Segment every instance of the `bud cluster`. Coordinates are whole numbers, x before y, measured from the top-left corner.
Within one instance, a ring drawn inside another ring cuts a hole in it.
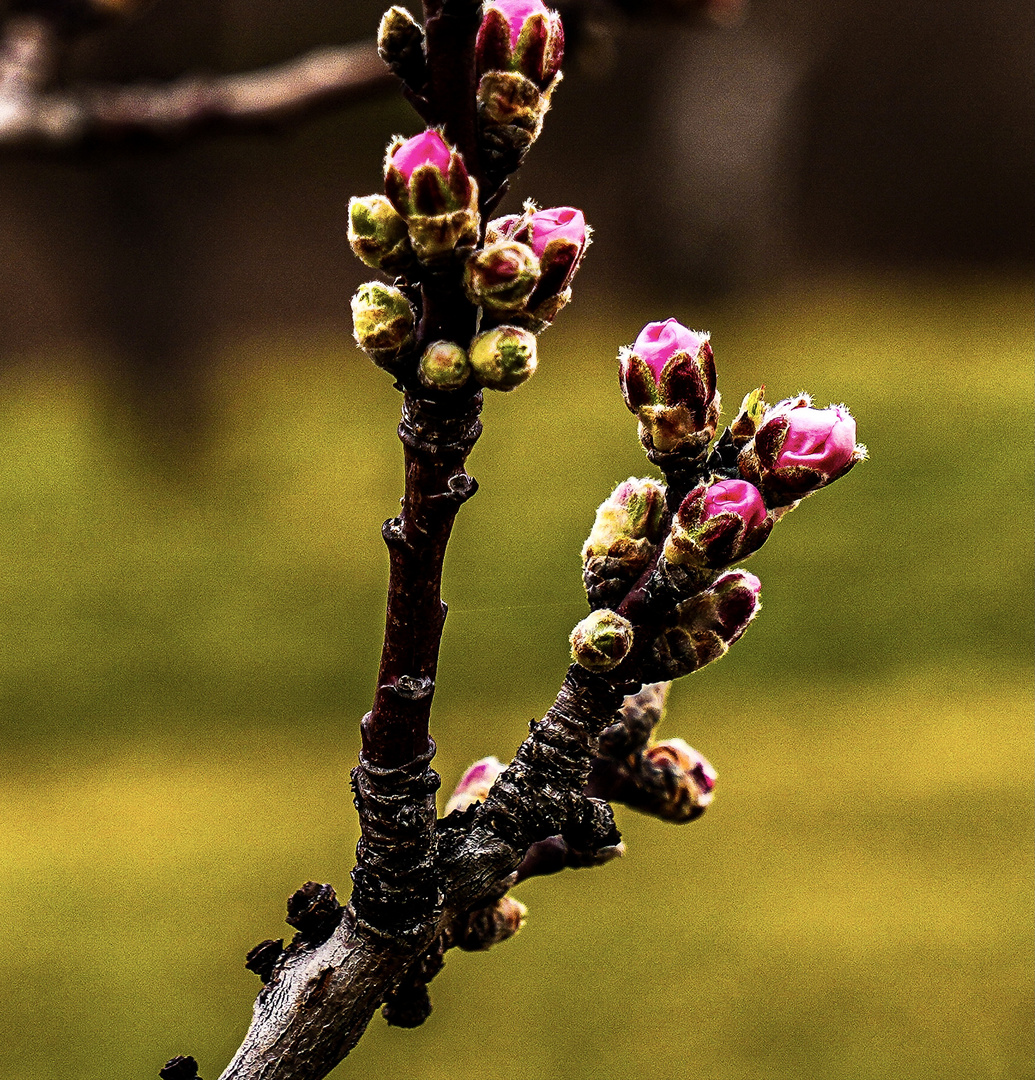
[[[421,387],[424,392],[449,392],[465,387],[508,391],[528,380],[537,368],[536,335],[549,325],[571,298],[571,283],[591,237],[581,210],[571,207],[540,209],[528,201],[522,212],[483,223],[482,204],[495,205],[500,186],[538,134],[553,89],[559,80],[564,41],[560,16],[539,0],[491,0],[483,5],[475,49],[478,98],[470,103],[478,116],[478,176],[488,187],[482,192],[470,164],[448,138],[445,127],[429,127],[411,138],[395,137],[388,146],[384,163],[384,192],[350,200],[348,239],[360,261],[395,279],[391,286],[367,283],[353,299],[356,339],[374,362],[395,376],[401,388]],[[425,31],[407,9],[393,5],[381,19],[378,53],[417,100],[426,92],[429,73]],[[428,281],[438,296],[462,295],[477,308],[479,334],[459,340],[430,340],[416,320]]]
[[[617,660],[604,662],[585,646],[589,660],[580,658],[575,639],[590,638],[598,624],[586,619],[571,638],[575,659],[594,670],[609,671],[628,660],[616,674],[624,679],[669,680],[696,670],[722,656],[743,633],[759,609],[760,584],[756,576],[731,567],[762,547],[777,521],[804,497],[842,476],[866,456],[866,448],[856,443],[856,423],[843,405],[816,410],[807,394],[767,406],[763,386],[747,394],[732,425],[715,442],[720,403],[710,336],[669,319],[645,325],[635,342],[618,353],[620,385],[626,405],[638,417],[640,439],[650,459],[663,470],[667,485],[629,478],[602,504],[583,550],[583,579],[594,616],[607,616],[602,628],[622,619],[630,646]]]

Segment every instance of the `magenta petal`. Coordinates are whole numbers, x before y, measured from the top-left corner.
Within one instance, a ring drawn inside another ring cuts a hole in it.
[[[581,249],[586,240],[586,223],[582,211],[571,207],[560,207],[539,211],[533,214],[529,220],[530,244],[537,257],[542,258],[548,243],[555,238],[569,240]]]
[[[837,407],[825,410],[803,408],[790,410],[787,414],[788,428],[776,463],[781,467],[800,465],[809,466],[829,475],[842,470],[851,458],[855,447],[856,425],[854,419]]]
[[[548,15],[549,11],[542,0],[492,0],[491,6],[499,10],[506,17],[510,30],[510,41],[512,50],[516,45],[526,20],[531,16],[537,14]]]
[[[673,318],[660,322],[649,323],[642,329],[633,346],[633,351],[648,364],[657,382],[666,363],[676,352],[683,351],[695,357],[708,336],[693,332]]]
[[[759,527],[768,515],[760,492],[751,484],[743,480],[732,479],[718,482],[709,486],[704,497],[704,520],[723,513],[734,513],[743,520],[749,529]]]
[[[408,181],[418,166],[431,164],[444,174],[448,173],[451,154],[449,148],[438,132],[433,129],[428,129],[423,133],[403,142],[392,155],[391,160]]]

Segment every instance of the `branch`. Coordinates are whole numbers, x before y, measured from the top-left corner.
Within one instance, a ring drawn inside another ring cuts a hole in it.
[[[25,16],[8,21],[0,49],[0,146],[72,147],[91,139],[114,140],[135,134],[177,138],[203,130],[247,131],[292,121],[322,110],[344,106],[390,89],[397,81],[379,59],[372,40],[348,46],[317,49],[285,63],[245,73],[221,76],[191,75],[168,83],[124,86],[82,86],[63,91],[44,91],[40,88],[53,62],[57,41],[44,18]]]

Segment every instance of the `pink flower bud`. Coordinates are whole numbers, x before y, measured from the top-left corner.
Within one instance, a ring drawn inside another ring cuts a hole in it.
[[[766,412],[752,442],[742,449],[738,462],[741,474],[761,489],[769,508],[791,507],[803,497],[837,479],[866,457],[866,448],[856,443],[856,423],[844,406],[832,405],[822,410],[813,408],[810,398],[805,394],[781,402]]]
[[[673,318],[663,321],[650,323],[642,329],[631,350],[646,363],[654,376],[655,382],[660,384],[662,371],[669,359],[678,352],[688,353],[691,357],[696,357],[704,344],[708,342],[709,335],[692,331]]]
[[[402,174],[407,183],[411,180],[413,173],[419,166],[430,165],[444,174],[448,173],[450,163],[451,151],[437,130],[430,129],[401,143],[391,152],[389,160]]]
[[[626,405],[640,420],[640,440],[648,453],[695,455],[701,453],[714,436],[719,414],[720,400],[716,388],[715,366],[708,334],[690,330],[674,319],[645,325],[632,347],[620,349],[619,358],[620,385]]]
[[[674,566],[720,569],[753,553],[765,542],[773,526],[773,520],[767,513],[761,494],[753,485],[741,480],[728,480],[709,485],[700,485],[685,496],[676,514],[664,550],[664,558]]]
[[[561,207],[542,210],[533,213],[528,223],[529,243],[536,255],[541,259],[545,252],[548,244],[554,239],[566,241],[575,247],[580,254],[587,241],[587,227],[582,211],[571,207]]]
[[[411,245],[419,260],[424,263],[438,263],[465,256],[477,241],[479,221],[477,185],[468,172],[461,155],[447,144],[438,130],[430,129],[410,139],[395,138],[389,147],[385,163],[385,194],[398,213],[405,219]]]
[[[476,803],[484,801],[493,784],[506,768],[494,755],[476,761],[463,774],[445,808],[444,817],[458,810],[462,810]]]
[[[767,513],[761,494],[753,485],[742,480],[733,479],[718,482],[708,487],[704,497],[703,519],[707,520],[723,513],[733,513],[743,520],[748,529],[756,528],[762,525],[765,520]]]
[[[856,423],[843,407],[833,406],[825,410],[806,408],[793,409],[787,412],[788,425],[781,449],[776,457],[776,464],[781,467],[797,465],[808,466],[829,475],[840,472],[852,457],[855,449]]]
[[[476,43],[476,62],[479,75],[491,71],[516,72],[533,83],[541,90],[546,90],[558,74],[563,57],[564,40],[563,27],[558,13],[549,9],[541,0],[491,0],[485,5]]]

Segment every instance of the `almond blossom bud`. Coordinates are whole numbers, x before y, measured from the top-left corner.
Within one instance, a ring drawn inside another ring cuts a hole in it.
[[[455,811],[462,811],[475,804],[484,801],[496,779],[505,771],[506,767],[494,755],[477,760],[465,771],[446,805],[443,816],[447,816]]]
[[[472,303],[482,306],[493,312],[513,312],[523,307],[539,281],[540,273],[539,259],[529,246],[513,240],[502,240],[486,246],[469,257],[465,266],[464,277],[465,292]]]
[[[426,73],[426,60],[424,50],[424,33],[422,28],[407,9],[394,5],[383,14],[379,27],[377,47],[380,58],[396,76],[418,91],[422,88]]]
[[[466,382],[472,371],[466,352],[457,343],[446,341],[435,341],[427,347],[418,364],[418,377],[425,387],[445,390],[457,389]]]
[[[508,895],[461,915],[454,925],[454,937],[456,946],[464,951],[483,951],[512,937],[523,928],[528,914],[526,906]]]
[[[740,569],[723,573],[706,589],[690,597],[676,608],[676,623],[657,638],[653,651],[654,667],[647,666],[653,678],[673,679],[695,671],[721,657],[743,634],[760,609],[760,582],[756,576]]]
[[[485,5],[476,43],[476,63],[479,76],[489,71],[516,72],[532,82],[541,90],[545,90],[558,74],[563,57],[564,41],[563,27],[558,13],[547,8],[541,0],[491,0]]]
[[[621,349],[619,356],[620,385],[627,407],[638,416],[640,439],[645,449],[665,454],[678,450],[694,454],[702,450],[714,436],[720,409],[720,397],[716,390],[715,366],[708,334],[692,331],[673,319],[646,325],[631,348]]]
[[[616,488],[609,498],[598,508],[593,528],[583,547],[583,579],[591,606],[597,607],[616,605],[649,564],[662,537],[662,526],[665,510],[665,488],[652,480],[631,477]]]
[[[415,315],[412,307],[403,292],[398,288],[378,282],[370,282],[360,286],[351,301],[355,337],[358,344],[378,366],[396,374],[397,363],[414,344]]]
[[[355,197],[349,201],[349,217],[348,240],[357,257],[367,265],[393,276],[405,274],[415,265],[415,257],[411,246],[406,222],[384,195],[376,194],[361,198]]]
[[[673,738],[650,747],[644,754],[645,761],[664,773],[664,796],[654,800],[650,811],[661,819],[679,823],[691,821],[701,816],[714,797],[714,790],[717,774],[707,759],[681,739]]]
[[[760,492],[753,485],[742,480],[724,480],[715,483],[699,485],[685,497],[677,512],[664,548],[664,559],[673,566],[680,566],[720,569],[755,552],[766,540],[773,526],[773,520],[768,514]]]
[[[389,146],[385,164],[385,192],[397,211],[406,219],[413,248],[422,262],[433,262],[473,247],[477,243],[479,222],[477,185],[470,176],[460,154],[446,143],[438,130],[430,128],[423,133],[408,140],[396,137]]]
[[[572,659],[581,666],[592,672],[606,672],[617,666],[629,652],[633,639],[633,626],[628,620],[609,609],[605,608],[592,612],[575,627],[570,637]]]
[[[501,326],[478,335],[472,342],[469,353],[469,360],[477,381],[486,388],[504,391],[509,391],[527,381],[535,372],[537,365],[536,338],[529,331],[513,326]]]
[[[560,66],[563,56],[563,28],[560,16],[538,0],[492,0],[485,7],[476,43],[476,65],[478,74],[477,107],[488,171],[491,178],[499,182],[518,167],[524,155],[540,133],[552,92],[560,79]]]
[[[866,447],[856,443],[856,423],[844,405],[832,405],[824,410],[814,409],[807,394],[783,401],[767,411],[752,443],[745,447],[737,460],[741,473],[760,487],[770,507],[786,507],[842,476],[866,457]]]

